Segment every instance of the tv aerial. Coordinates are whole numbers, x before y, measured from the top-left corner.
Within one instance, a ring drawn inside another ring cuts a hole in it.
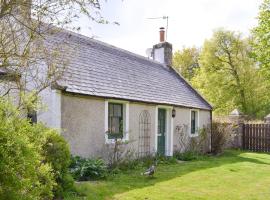
[[[168,31],[168,22],[169,16],[164,16],[160,17],[156,17],[146,18],[152,20],[161,19],[166,20],[166,39],[167,41]]]

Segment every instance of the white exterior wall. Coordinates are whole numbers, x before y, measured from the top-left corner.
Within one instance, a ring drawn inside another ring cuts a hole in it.
[[[111,101],[100,98],[96,98],[77,95],[62,94],[61,99],[61,121],[62,133],[71,146],[71,153],[85,157],[91,157],[104,156],[106,143],[105,131],[106,127],[106,120],[105,114],[106,101]],[[152,153],[157,150],[157,111],[159,107],[166,108],[167,110],[167,123],[168,127],[166,135],[166,148],[165,146],[166,155],[172,155],[173,151],[179,148],[178,136],[176,129],[177,126],[187,124],[189,131],[190,123],[190,109],[186,108],[176,108],[176,117],[172,119],[171,114],[172,107],[168,106],[157,105],[132,102],[128,102],[129,111],[128,116],[128,131],[129,141],[126,148],[134,152],[138,152],[140,128],[139,121],[140,114],[145,110],[150,114],[150,131],[149,129],[150,137],[150,152]],[[207,126],[210,122],[210,112],[199,110],[199,127]]]
[[[195,136],[190,134],[191,126],[191,110],[195,110],[198,111],[198,128],[201,129],[210,125],[211,124],[211,120],[210,111],[194,109],[182,108],[176,108],[176,116],[174,119],[174,141],[173,143],[174,151],[180,150],[182,146],[181,145],[181,141],[184,141],[185,144],[187,144],[190,138]],[[180,126],[181,130],[182,131],[178,131]],[[210,145],[210,141],[206,141],[209,143]],[[209,132],[208,135],[210,134]]]
[[[42,91],[39,95],[41,99],[43,106],[38,112],[37,114],[37,118],[38,122],[42,122],[46,125],[52,128],[54,128],[60,130],[61,128],[61,92],[60,90],[52,89],[49,87]]]
[[[77,95],[76,96],[65,94],[63,94],[61,100],[62,104],[61,108],[62,112],[62,134],[69,143],[72,154],[77,155],[84,157],[93,157],[102,156],[102,151],[104,147],[105,143],[105,133],[104,129],[105,125],[104,117],[105,103],[104,99],[91,98]]]

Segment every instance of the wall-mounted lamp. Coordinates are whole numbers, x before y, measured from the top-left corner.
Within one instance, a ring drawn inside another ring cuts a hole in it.
[[[176,111],[174,107],[172,110],[172,117],[173,119],[176,115]]]

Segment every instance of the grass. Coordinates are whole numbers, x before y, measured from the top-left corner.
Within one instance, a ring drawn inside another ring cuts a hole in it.
[[[76,186],[79,193],[85,195],[81,197],[71,195],[65,199],[72,200],[82,199],[97,200],[108,200],[112,199],[121,200],[160,200],[167,199],[174,200],[178,199],[191,200],[202,200],[206,199],[213,200],[253,200],[270,199],[270,154],[242,152],[243,151],[226,151],[223,156],[215,157],[209,157],[194,161],[190,161],[182,163],[166,165],[158,165],[156,175],[152,178],[144,177],[140,175],[143,169],[133,170],[110,177],[104,181],[78,183]]]

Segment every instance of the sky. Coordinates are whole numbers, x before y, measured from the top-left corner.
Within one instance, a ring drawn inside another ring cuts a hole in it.
[[[148,19],[158,17],[169,16],[168,25],[168,30],[167,41],[173,44],[174,51],[178,50],[184,47],[189,47],[194,46],[199,47],[203,45],[205,39],[210,38],[214,30],[222,27],[230,30],[242,32],[245,37],[249,34],[250,29],[257,24],[256,18],[258,14],[258,10],[262,0],[106,0],[108,1],[101,0],[101,13],[106,19],[112,22],[117,21],[120,25],[109,24],[105,25],[92,23],[83,17],[79,21],[82,28],[80,33],[85,35],[141,55],[146,56],[145,50],[151,47],[159,42],[159,27],[166,27],[166,20],[162,19]]]

